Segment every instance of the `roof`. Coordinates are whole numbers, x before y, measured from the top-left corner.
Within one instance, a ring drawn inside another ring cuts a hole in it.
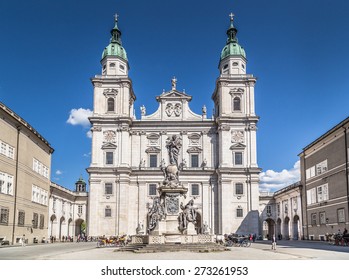
[[[18,115],[8,107],[2,103],[0,101],[0,108],[11,117],[18,122],[23,126],[30,130],[33,134],[37,136],[41,141],[49,147],[50,151],[51,154],[52,152],[53,154],[54,150],[46,139],[26,121]]]

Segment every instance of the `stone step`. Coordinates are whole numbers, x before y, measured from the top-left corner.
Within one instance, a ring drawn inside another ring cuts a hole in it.
[[[136,253],[144,253],[167,252],[181,251],[204,252],[213,252],[229,250],[224,246],[214,243],[193,243],[191,244],[157,244],[139,245],[135,246],[131,245],[127,245],[127,246],[120,249],[119,251],[132,251]]]

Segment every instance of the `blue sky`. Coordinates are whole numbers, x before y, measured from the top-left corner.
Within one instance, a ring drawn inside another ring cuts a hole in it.
[[[297,163],[299,154],[304,147],[348,116],[349,92],[348,66],[349,62],[348,16],[349,2],[344,0],[297,0],[205,1],[194,0],[160,1],[64,0],[57,1],[37,0],[13,0],[0,2],[1,43],[0,48],[0,100],[27,121],[45,137],[55,150],[52,157],[51,180],[70,189],[81,174],[87,180],[88,176],[85,170],[90,162],[91,139],[86,136],[89,128],[84,114],[78,114],[92,109],[93,88],[89,78],[101,73],[100,62],[102,51],[109,41],[114,13],[118,13],[123,45],[127,51],[130,67],[130,74],[137,99],[135,104],[136,114],[140,116],[139,107],[144,104],[149,114],[157,109],[155,97],[171,87],[171,79],[174,75],[178,79],[177,88],[193,96],[190,108],[199,114],[204,103],[211,115],[213,104],[211,97],[219,73],[217,68],[221,51],[225,44],[230,12],[234,12],[239,42],[246,50],[248,60],[247,72],[258,77],[256,88],[256,111],[260,118],[257,140],[258,146],[258,164],[263,169],[262,184],[263,189],[278,188],[297,180],[298,172]],[[75,108],[77,117],[75,125],[67,121]]]

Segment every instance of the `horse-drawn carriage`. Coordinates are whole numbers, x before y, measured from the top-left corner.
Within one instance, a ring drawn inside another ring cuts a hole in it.
[[[326,238],[329,243],[334,245],[349,246],[349,234],[347,233],[344,234],[340,233],[336,233],[332,234],[326,234]]]
[[[97,247],[103,247],[110,246],[108,247],[117,246],[122,247],[126,245],[127,245],[128,239],[127,240],[127,235],[123,235],[121,236],[113,236],[106,238],[108,237],[102,236],[104,237],[99,237],[97,243]]]
[[[249,247],[251,244],[251,239],[249,235],[243,235],[235,234],[231,233],[233,234],[225,234],[224,237],[225,241],[225,245],[229,247],[235,246],[240,247]]]

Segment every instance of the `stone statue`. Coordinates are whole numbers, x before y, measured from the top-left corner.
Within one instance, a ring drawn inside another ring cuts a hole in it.
[[[175,164],[178,168],[178,159],[179,153],[181,146],[181,139],[180,137],[176,135],[172,135],[171,137],[167,139],[166,147],[167,147],[169,154],[170,164]]]
[[[164,159],[161,160],[160,168],[163,173],[165,178],[166,178],[166,164]]]
[[[145,160],[142,158],[140,162],[139,167],[140,169],[145,167]]]
[[[179,214],[179,230],[182,231],[186,230],[188,226],[188,223],[191,222],[195,225],[196,223],[196,218],[197,214],[196,209],[194,206],[194,201],[192,198],[184,207],[182,202],[180,206],[183,211],[183,212]]]
[[[165,215],[164,206],[161,202],[159,197],[154,198],[154,199],[152,207],[148,210],[147,218],[148,224],[148,233],[155,229],[156,225],[157,227],[158,222],[165,218]]]
[[[137,234],[143,234],[144,232],[144,226],[142,222],[139,222],[138,227],[136,229]]]
[[[146,108],[143,104],[140,108],[141,112],[141,115],[144,116],[146,115]]]
[[[205,222],[203,225],[202,232],[204,234],[208,234],[209,232],[209,227],[206,221]]]
[[[202,114],[205,115],[207,114],[207,109],[205,105],[202,107]]]

